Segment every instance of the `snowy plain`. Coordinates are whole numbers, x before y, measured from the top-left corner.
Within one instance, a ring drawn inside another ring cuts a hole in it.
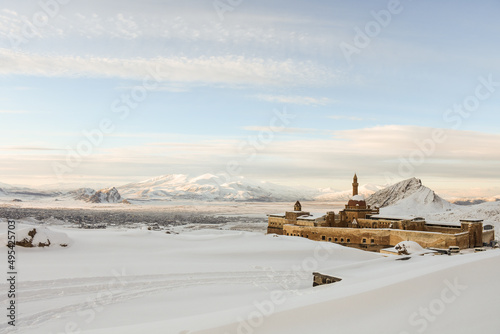
[[[17,247],[19,280],[18,291],[19,319],[16,327],[17,333],[170,333],[174,334],[201,333],[355,333],[497,333],[500,328],[498,301],[500,290],[500,250],[454,256],[413,256],[405,260],[332,244],[291,237],[267,235],[261,232],[246,232],[223,229],[202,229],[193,231],[184,227],[176,227],[176,234],[141,229],[113,228],[102,230],[85,230],[62,226],[49,226],[49,230],[67,235],[68,247],[25,248]],[[317,271],[342,278],[338,283],[312,288],[312,273]],[[37,227],[35,221],[18,222],[18,229]],[[3,321],[0,325],[0,333],[16,333]],[[0,289],[7,290],[4,282]]]

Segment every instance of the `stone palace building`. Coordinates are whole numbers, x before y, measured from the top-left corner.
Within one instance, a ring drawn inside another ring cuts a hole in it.
[[[337,243],[346,246],[373,251],[378,251],[382,249],[392,247],[403,241],[413,241],[425,248],[432,248],[447,249],[455,245],[461,249],[479,247],[492,244],[494,240],[494,228],[490,225],[483,226],[483,221],[474,219],[457,222],[430,222],[421,217],[405,216],[385,216],[380,214],[378,208],[371,208],[366,202],[364,196],[358,194],[358,177],[354,175],[353,184],[353,194],[343,210],[337,213],[331,211],[320,214],[313,214],[303,210],[299,201],[295,203],[293,210],[280,214],[268,214],[268,233],[274,233],[280,235],[303,237],[313,240]]]

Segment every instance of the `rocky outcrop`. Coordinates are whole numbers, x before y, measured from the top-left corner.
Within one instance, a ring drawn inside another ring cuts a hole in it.
[[[113,188],[103,189],[98,191],[93,194],[88,200],[88,202],[95,203],[118,203],[122,201],[123,200],[120,194],[116,188],[112,187]]]
[[[27,228],[19,230],[17,234],[18,239],[15,244],[17,246],[29,248],[38,247],[47,247],[57,245],[63,247],[67,247],[71,241],[68,236],[64,233],[51,231],[47,228],[43,227],[38,227],[36,228]]]
[[[123,199],[118,191],[115,187],[110,187],[112,188],[103,189],[96,191],[90,188],[81,188],[77,190],[72,192],[73,197],[78,200],[81,200],[92,203],[119,203],[123,201]]]

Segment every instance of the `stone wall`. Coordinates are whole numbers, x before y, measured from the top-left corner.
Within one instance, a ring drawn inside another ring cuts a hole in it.
[[[494,230],[483,230],[482,235],[482,240],[483,244],[490,244],[493,240],[494,242],[495,235]]]
[[[279,217],[269,216],[268,219],[268,226],[267,233],[269,234],[274,233],[280,235],[284,234],[283,233],[283,225],[287,222],[285,218]]]
[[[349,228],[311,227],[304,227],[284,224],[283,229],[283,235],[304,237],[313,240],[318,241],[335,242],[346,246],[358,248],[382,248],[394,246],[400,242],[410,240],[419,243],[422,247],[447,248],[451,246],[457,246],[461,248],[468,248],[469,240],[468,232],[464,233],[452,234],[430,233],[430,232],[406,230],[380,229],[373,228],[369,229]]]

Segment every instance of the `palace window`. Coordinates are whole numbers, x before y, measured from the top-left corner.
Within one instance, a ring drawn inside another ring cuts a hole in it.
[[[323,235],[322,238],[322,240],[326,240],[326,236]]]
[[[329,236],[328,241],[331,242],[332,240],[331,236],[330,238]]]
[[[334,241],[337,242],[338,242],[338,238],[334,238]]]
[[[341,243],[345,242],[344,241],[344,238],[341,238]]]
[[[367,242],[366,238],[363,238],[362,241],[363,244],[366,244],[366,240]]]
[[[375,240],[373,239],[371,239],[371,244],[374,244],[375,242]]]
[[[347,243],[350,243],[350,238],[348,238],[347,241]]]

